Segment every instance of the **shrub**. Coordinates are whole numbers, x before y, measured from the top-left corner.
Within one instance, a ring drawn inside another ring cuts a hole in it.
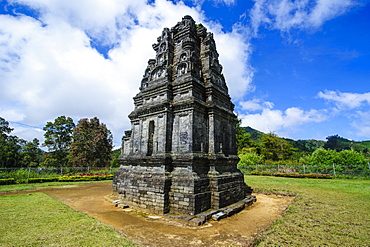
[[[239,169],[245,174],[246,174],[250,171],[255,168],[255,164],[256,164],[260,163],[263,159],[263,156],[259,155],[255,152],[247,152],[239,155],[240,160],[238,164],[238,169]]]
[[[254,170],[247,175],[258,175],[265,176],[269,176],[273,175],[271,172],[265,171]]]
[[[0,179],[0,185],[4,185],[15,184],[15,179],[13,178],[8,178],[6,179]]]
[[[59,181],[63,182],[82,181],[92,181],[107,180],[111,180],[113,179],[113,175],[111,174],[100,174],[86,173],[82,173],[84,174],[76,175],[70,175],[59,177]]]
[[[15,183],[19,184],[30,183],[36,183],[55,182],[67,182],[88,181],[95,181],[106,180],[110,180],[114,179],[112,174],[104,173],[103,174],[99,173],[94,174],[92,173],[82,173],[84,174],[74,175],[70,175],[58,177],[40,178],[18,178],[20,177],[14,178],[0,179],[0,185],[15,184]]]
[[[28,183],[37,183],[52,182],[56,182],[60,179],[57,177],[53,177],[55,178],[30,178],[28,179]]]

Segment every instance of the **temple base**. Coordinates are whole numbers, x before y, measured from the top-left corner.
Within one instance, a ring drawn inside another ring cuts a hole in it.
[[[236,168],[236,164],[239,159],[235,156],[226,157],[222,155],[212,158],[200,156],[193,154],[184,155],[164,158],[162,157],[146,157],[120,160],[122,165],[115,174],[113,182],[113,191],[118,194],[119,199],[123,201],[128,205],[146,212],[152,212],[158,214],[166,214],[195,215],[208,210],[215,210],[228,206],[244,199],[252,193],[252,189],[245,184],[243,174]]]

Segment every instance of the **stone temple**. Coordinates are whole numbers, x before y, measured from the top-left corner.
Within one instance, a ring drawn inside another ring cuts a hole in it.
[[[201,24],[196,24],[191,16],[186,16],[171,29],[165,28],[153,47],[156,53],[155,59],[150,59],[141,82],[140,92],[134,97],[134,109],[129,116],[132,129],[125,132],[122,145],[122,153],[119,159],[121,166],[114,176],[113,190],[127,205],[158,214],[166,214],[195,215],[207,210],[219,209],[238,202],[251,193],[251,189],[245,184],[243,174],[237,169],[238,157],[236,151],[235,127],[238,119],[233,112],[234,106],[228,94],[228,90],[219,60],[213,35]]]

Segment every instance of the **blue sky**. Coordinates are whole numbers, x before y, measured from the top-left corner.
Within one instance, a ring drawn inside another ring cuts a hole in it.
[[[82,0],[78,1],[54,0],[0,0],[0,115],[8,121],[14,129],[13,134],[30,141],[35,137],[43,141],[43,125],[61,115],[71,116],[76,122],[81,118],[98,116],[113,133],[115,146],[119,146],[124,130],[130,129],[130,122],[127,116],[133,108],[133,96],[138,93],[139,85],[148,60],[156,55],[151,47],[164,27],[172,27],[185,15],[191,15],[197,23],[202,23],[214,34],[221,62],[236,112],[243,121],[243,126],[250,126],[264,132],[274,132],[280,136],[295,139],[321,139],[336,134],[354,140],[370,140],[370,0],[364,0],[188,0],[184,1],[152,0]]]

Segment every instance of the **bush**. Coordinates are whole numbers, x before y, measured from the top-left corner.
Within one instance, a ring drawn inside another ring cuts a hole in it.
[[[240,160],[238,164],[238,169],[239,169],[245,174],[249,173],[247,172],[255,168],[255,164],[256,164],[260,163],[263,159],[263,156],[256,154],[258,153],[252,152],[247,152],[239,155]]]
[[[23,184],[28,183],[28,179],[21,178],[23,179],[18,179],[14,180],[16,181],[16,184]]]
[[[4,185],[15,184],[15,179],[13,178],[8,178],[6,179],[0,179],[0,185]]]
[[[353,150],[343,150],[339,152],[332,150],[326,150],[323,148],[319,148],[311,154],[301,158],[302,162],[310,166],[314,170],[311,172],[315,172],[315,170],[326,170],[327,172],[332,170],[333,164],[335,164],[336,171],[340,171],[349,170],[354,171],[363,170],[367,168],[367,161],[362,153],[357,152]]]
[[[56,182],[60,179],[57,177],[53,177],[55,178],[30,178],[28,179],[28,183],[37,183],[52,182]]]
[[[271,172],[265,171],[254,170],[247,175],[258,175],[265,176],[269,176],[273,175]]]
[[[94,181],[107,180],[111,180],[113,179],[113,175],[111,174],[98,174],[86,173],[82,173],[84,174],[76,175],[70,175],[59,177],[59,181],[62,182],[82,181]]]
[[[42,178],[26,178],[20,177],[12,178],[0,179],[0,185],[15,184],[15,183],[19,184],[30,183],[36,183],[55,182],[67,182],[88,181],[95,181],[106,180],[110,180],[114,179],[112,174],[104,173],[103,174],[99,173],[94,174],[92,173],[82,173],[84,174],[74,175],[70,175],[58,177]]]

